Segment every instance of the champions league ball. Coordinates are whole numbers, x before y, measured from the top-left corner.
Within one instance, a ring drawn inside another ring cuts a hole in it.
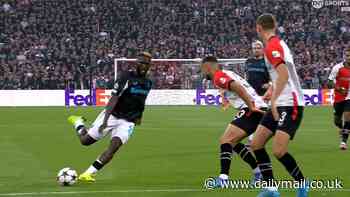
[[[57,175],[57,182],[62,186],[69,186],[75,184],[77,182],[77,178],[78,176],[76,171],[68,167],[60,170]]]

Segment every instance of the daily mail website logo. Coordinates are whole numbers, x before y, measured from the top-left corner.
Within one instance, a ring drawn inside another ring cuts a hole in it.
[[[65,106],[105,106],[108,102],[109,98],[111,97],[109,91],[102,89],[95,89],[92,91],[92,95],[89,94],[89,91],[79,90],[70,89],[66,89],[65,92]]]

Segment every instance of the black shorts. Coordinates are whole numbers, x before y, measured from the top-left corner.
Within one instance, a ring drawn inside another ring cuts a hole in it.
[[[280,130],[285,132],[289,135],[291,140],[294,138],[295,134],[301,123],[303,116],[304,107],[303,106],[293,107],[285,106],[287,107],[277,107],[277,109],[279,113],[280,119],[279,121],[275,121],[272,114],[272,111],[270,110],[267,111],[261,121],[260,124],[267,128],[275,134],[276,130]]]
[[[249,113],[249,109],[247,108],[242,108],[236,115],[232,121],[231,120],[231,124],[236,126],[243,130],[248,134],[246,135],[250,135],[255,132],[263,116],[263,114],[259,112],[257,112]]]
[[[337,127],[341,129],[342,129],[343,122],[342,117],[344,112],[350,112],[350,100],[346,100],[336,103],[335,102],[333,106],[334,110],[334,122]]]

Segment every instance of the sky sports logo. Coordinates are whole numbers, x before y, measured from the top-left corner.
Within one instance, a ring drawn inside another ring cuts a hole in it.
[[[107,103],[110,97],[111,97],[110,94],[107,94],[107,91],[103,89],[95,89],[92,91],[92,95],[84,93],[82,91],[71,89],[66,89],[65,92],[65,106],[105,106]]]
[[[332,90],[324,89],[316,89],[314,90],[304,90],[304,98],[305,104],[306,106],[327,105],[331,105],[333,101],[333,92]],[[207,91],[203,89],[197,89],[196,92],[196,96],[193,100],[196,105],[220,105],[222,104],[222,100],[221,95],[217,92],[219,91],[212,92],[214,91]]]
[[[312,7],[318,9],[319,9],[330,6],[336,7],[340,7],[341,9],[341,11],[350,11],[350,1],[348,0],[312,0],[311,3]]]

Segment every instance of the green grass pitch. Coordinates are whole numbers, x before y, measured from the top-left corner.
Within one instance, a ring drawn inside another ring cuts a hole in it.
[[[130,141],[117,153],[112,162],[101,171],[97,177],[97,182],[92,184],[85,184],[79,183],[70,187],[61,187],[55,181],[55,177],[58,170],[64,167],[72,167],[80,173],[88,167],[104,149],[109,141],[107,137],[91,147],[84,147],[80,145],[74,131],[66,120],[69,114],[80,114],[85,116],[91,123],[102,108],[80,108],[76,109],[56,108],[0,108],[1,113],[0,124],[0,196],[58,196],[63,197],[70,196],[95,197],[116,196],[185,197],[223,197],[228,196],[247,197],[256,196],[258,192],[254,190],[241,191],[229,190],[217,190],[211,191],[203,190],[203,180],[209,176],[217,176],[219,171],[218,150],[218,139],[233,116],[234,110],[223,111],[216,107],[183,107],[175,106],[171,107],[149,106],[145,111],[143,125],[136,128]],[[332,179],[339,178],[343,181],[344,189],[340,191],[314,191],[310,192],[310,197],[350,197],[350,151],[341,152],[338,148],[338,134],[332,123],[332,109],[325,107],[319,108],[315,107],[306,109],[302,125],[297,134],[295,139],[290,145],[290,151],[301,165],[305,175],[314,179]],[[231,168],[231,179],[250,179],[251,172],[248,166],[235,156]],[[279,179],[290,178],[279,162],[273,158],[274,174]],[[295,191],[282,190],[281,197],[295,197]],[[267,149],[271,152],[270,143]]]

